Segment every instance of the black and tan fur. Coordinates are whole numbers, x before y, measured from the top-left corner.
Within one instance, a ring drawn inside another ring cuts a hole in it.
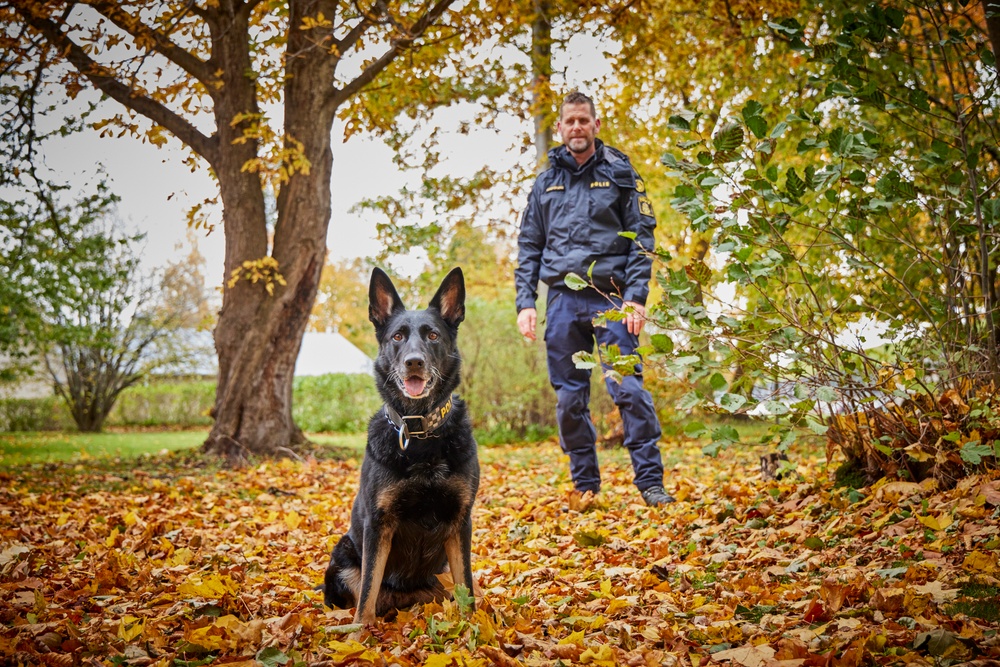
[[[369,315],[378,337],[379,351],[375,364],[375,377],[382,400],[400,415],[427,415],[435,411],[446,416],[440,426],[426,437],[412,437],[404,450],[399,433],[382,408],[371,418],[358,492],[352,508],[350,529],[336,544],[324,579],[325,603],[340,608],[356,607],[355,622],[370,623],[391,610],[445,598],[447,594],[435,576],[449,567],[455,582],[473,590],[471,565],[472,509],[480,481],[477,449],[464,403],[456,397],[447,403],[459,382],[460,360],[456,341],[459,326],[465,315],[464,275],[457,267],[445,278],[426,310],[407,311],[387,274],[378,269],[373,270],[369,292]]]

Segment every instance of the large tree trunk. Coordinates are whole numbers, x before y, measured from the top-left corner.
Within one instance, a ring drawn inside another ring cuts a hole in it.
[[[552,94],[551,87],[552,65],[552,28],[551,17],[552,9],[550,0],[533,0],[532,41],[532,50],[531,59],[533,76],[531,85],[532,111],[534,122],[534,140],[536,151],[536,163],[537,171],[541,171],[547,163],[547,154],[552,142]]]
[[[337,61],[318,49],[302,48],[305,31],[292,30],[288,46],[289,59],[285,111],[286,145],[300,146],[310,168],[293,173],[278,193],[278,212],[271,254],[286,285],[273,284],[273,294],[265,290],[265,283],[238,279],[232,288],[226,288],[215,336],[220,369],[214,411],[216,421],[203,450],[239,462],[251,454],[272,456],[289,451],[306,440],[292,418],[293,371],[319,282],[326,251],[325,241],[330,218],[330,182],[332,166],[330,135],[334,111],[323,107],[324,94],[329,91]],[[226,229],[226,280],[246,262],[268,257],[264,200],[259,177],[243,171],[243,165],[257,154],[253,142],[246,142],[246,151],[234,151],[218,171]],[[242,126],[230,127],[229,120],[241,113],[257,113],[253,97],[238,96],[243,107],[217,110],[222,145],[229,145],[242,136]],[[239,61],[248,56],[245,42],[234,41],[229,50],[224,44],[227,36],[220,33],[221,52],[232,54],[233,64],[224,70],[242,75],[226,84],[252,91],[252,83],[241,74],[251,70]],[[301,25],[300,3],[292,3],[291,26]]]

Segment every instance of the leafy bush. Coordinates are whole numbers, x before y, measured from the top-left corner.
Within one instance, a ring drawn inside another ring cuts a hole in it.
[[[368,422],[373,413],[381,407],[382,402],[376,391],[372,377],[368,375],[352,374],[329,374],[327,375],[295,378],[293,388],[293,416],[297,425],[307,432],[338,432],[353,433],[366,431]]]
[[[671,205],[689,218],[694,236],[707,241],[712,252],[680,263],[661,250],[662,270],[656,275],[665,296],[651,311],[654,322],[675,335],[655,337],[647,353],[675,376],[686,378],[690,391],[679,402],[684,409],[701,407],[723,413],[779,416],[785,423],[774,432],[774,442],[784,448],[794,439],[793,424],[802,424],[829,439],[872,477],[904,471],[914,478],[930,475],[947,484],[966,472],[999,463],[1000,420],[993,396],[1000,385],[1000,285],[993,248],[1000,223],[997,99],[997,75],[993,54],[960,12],[948,4],[916,3],[905,11],[873,5],[855,12],[849,3],[806,27],[792,18],[768,24],[788,39],[790,72],[800,84],[801,97],[776,100],[768,106],[746,99],[733,101],[731,111],[681,111],[670,120],[681,139],[663,161],[678,182]],[[732,429],[719,429],[708,449],[714,451],[735,441]]]
[[[487,300],[472,298],[466,302],[467,314],[460,338],[460,345],[463,356],[463,379],[458,392],[468,401],[477,439],[482,444],[542,440],[557,434],[555,415],[556,396],[548,380],[545,347],[541,337],[544,320],[544,303],[539,304],[539,339],[534,342],[525,341],[518,331],[513,296],[509,300]],[[592,374],[591,393],[591,411],[599,432],[603,433],[613,428],[617,411],[604,386],[604,381],[599,371]]]
[[[467,315],[460,334],[460,346],[463,358],[463,373],[459,393],[469,404],[477,439],[484,443],[543,438],[555,432],[555,394],[548,383],[544,347],[541,340],[531,343],[524,341],[517,328],[513,297],[509,300],[489,301],[471,297],[466,303]]]
[[[41,431],[64,430],[74,428],[73,420],[63,401],[54,396],[43,398],[20,399],[14,398],[0,399],[0,431]]]
[[[210,425],[212,420],[208,413],[212,406],[215,398],[215,382],[203,380],[190,381],[154,381],[131,387],[121,393],[108,419],[108,424],[116,426],[158,426],[189,427]]]

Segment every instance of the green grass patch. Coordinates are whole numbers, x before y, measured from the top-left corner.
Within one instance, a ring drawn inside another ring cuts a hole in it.
[[[155,456],[164,452],[195,451],[205,440],[209,431],[202,429],[174,431],[111,432],[96,434],[85,434],[74,432],[28,432],[0,434],[0,468],[10,468],[33,464],[68,462],[73,463],[92,462],[96,459],[133,459],[146,455]],[[322,456],[343,457],[358,456],[364,452],[365,434],[317,434],[309,436],[310,440],[324,449],[317,453]]]
[[[1000,587],[988,584],[975,582],[966,582],[960,588],[960,594],[965,597],[977,598],[1000,597]]]
[[[367,438],[366,433],[351,433],[347,434],[337,433],[324,433],[320,434],[306,434],[313,444],[319,445],[322,449],[317,455],[326,458],[336,458],[340,459],[355,458],[361,458],[364,454]]]
[[[993,623],[1000,621],[1000,587],[989,584],[969,581],[962,584],[960,588],[960,599],[946,609],[950,615],[961,614]]]
[[[968,600],[956,602],[948,608],[948,613],[952,615],[962,614],[967,616],[977,618],[992,623],[1000,622],[1000,601],[997,597],[990,599]]]
[[[144,454],[155,454],[165,451],[173,451],[196,448],[205,440],[208,431],[200,430],[180,431],[99,433],[95,434],[56,432],[29,432],[0,434],[0,467],[10,467],[34,463],[65,462],[81,462],[96,458],[134,458]]]

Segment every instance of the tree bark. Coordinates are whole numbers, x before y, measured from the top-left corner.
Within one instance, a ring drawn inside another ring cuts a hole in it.
[[[547,154],[551,146],[553,133],[552,129],[551,88],[552,64],[552,30],[551,17],[552,9],[550,0],[533,0],[534,12],[532,23],[532,55],[531,59],[533,76],[531,89],[532,103],[532,113],[534,121],[534,140],[536,151],[536,166],[538,171],[544,168],[547,162]]]
[[[985,12],[988,33],[995,60],[994,68],[1000,68],[1000,0],[983,0],[984,14]]]

